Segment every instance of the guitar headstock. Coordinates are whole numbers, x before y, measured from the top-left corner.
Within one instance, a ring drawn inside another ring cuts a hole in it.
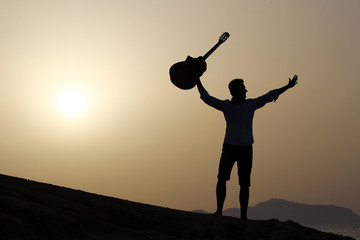
[[[229,37],[231,35],[227,32],[224,32],[219,38],[219,42],[221,43],[225,42]]]

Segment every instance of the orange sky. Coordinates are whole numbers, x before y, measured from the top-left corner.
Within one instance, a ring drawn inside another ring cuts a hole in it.
[[[222,32],[227,31],[232,35],[207,61],[208,69],[202,78],[204,85],[211,94],[222,99],[229,98],[227,83],[234,78],[244,78],[249,97],[256,97],[272,89],[281,87],[295,74],[299,74],[299,84],[279,98],[278,102],[269,104],[255,114],[254,129],[254,161],[250,205],[273,198],[283,198],[293,201],[312,204],[332,204],[347,207],[360,214],[359,172],[360,166],[358,144],[360,136],[359,84],[360,40],[360,2],[355,0],[338,1],[334,0],[212,1],[139,1],[91,0],[57,1],[35,0],[31,1],[1,0],[0,5],[0,106],[1,116],[0,173],[31,179],[131,200],[185,210],[202,209],[212,212],[215,208],[215,189],[217,169],[225,127],[222,114],[207,106],[200,100],[196,89],[184,91],[173,86],[169,79],[168,70],[173,63],[184,60],[188,54],[195,57],[205,54],[217,41]],[[86,98],[86,109],[78,116],[70,117],[59,111],[57,100],[67,89],[78,89]],[[238,187],[235,170],[229,185],[225,207],[238,207]]]

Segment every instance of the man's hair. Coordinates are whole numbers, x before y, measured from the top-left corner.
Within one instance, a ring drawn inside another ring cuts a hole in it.
[[[236,90],[237,86],[241,85],[244,86],[244,80],[242,79],[235,79],[231,81],[230,82],[228,85],[228,87],[232,96],[234,96],[235,92],[233,91]]]

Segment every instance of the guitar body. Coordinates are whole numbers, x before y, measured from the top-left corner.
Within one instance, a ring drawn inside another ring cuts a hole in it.
[[[185,61],[179,62],[171,66],[170,71],[169,70],[170,78],[171,82],[176,86],[181,89],[186,90],[193,88],[197,83],[199,79],[206,70],[206,66],[205,62],[200,58],[202,57],[197,58],[193,58],[190,56],[188,56]]]
[[[230,35],[226,32],[219,37],[219,40],[203,57],[193,58],[190,56],[187,57],[185,61],[179,62],[171,66],[169,71],[170,77],[171,82],[176,86],[181,89],[186,90],[193,88],[195,86],[202,75],[206,70],[206,64],[205,60],[223,43],[225,42]]]

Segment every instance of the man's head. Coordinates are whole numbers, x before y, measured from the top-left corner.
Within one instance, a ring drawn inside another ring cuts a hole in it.
[[[231,81],[228,86],[231,94],[233,97],[238,99],[239,100],[245,100],[246,96],[246,91],[247,93],[246,87],[245,87],[243,79],[235,79]]]

